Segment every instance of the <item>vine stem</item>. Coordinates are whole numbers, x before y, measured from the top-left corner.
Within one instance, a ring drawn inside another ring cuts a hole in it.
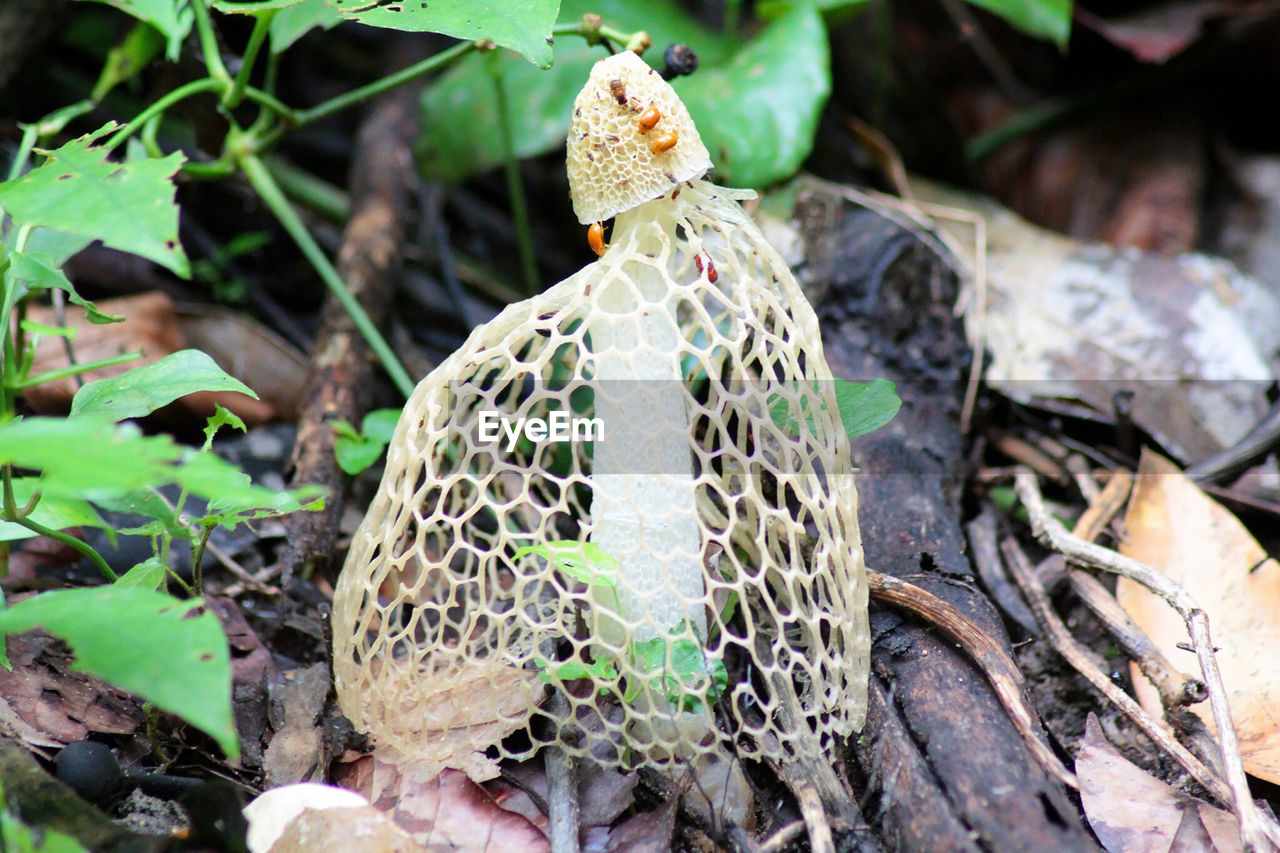
[[[449,64],[475,48],[475,42],[462,42],[402,70],[323,102],[311,108],[294,111],[294,125],[304,126],[393,89]]]
[[[488,70],[493,83],[500,135],[503,152],[505,176],[513,220],[515,225],[518,249],[527,293],[533,295],[540,291],[540,279],[534,247],[527,203],[510,125],[510,113],[504,78],[497,53],[493,52],[487,57]]]
[[[249,182],[294,241],[312,266],[340,303],[403,395],[407,398],[412,392],[414,383],[396,355],[363,308],[350,292],[333,266],[284,195],[271,173],[255,154],[241,154],[239,164]]]
[[[188,83],[173,90],[155,101],[126,124],[109,139],[105,146],[108,151],[113,149],[143,126],[153,117],[162,113],[175,103],[197,94],[223,89],[227,84],[210,77]]]
[[[205,0],[191,0],[190,6],[193,12],[200,45],[205,65],[211,77],[221,86],[230,86],[233,81],[222,60],[216,36]]]
[[[279,10],[269,10],[257,16],[248,42],[243,55],[241,67],[234,79],[232,86],[223,99],[223,105],[229,109],[236,107],[244,96],[247,84],[261,47],[268,34],[270,26]]]
[[[79,551],[91,560],[106,579],[114,583],[119,577],[110,567],[102,556],[89,544],[75,537],[60,531],[45,526],[28,518],[16,519],[17,523],[43,536],[65,544]]]

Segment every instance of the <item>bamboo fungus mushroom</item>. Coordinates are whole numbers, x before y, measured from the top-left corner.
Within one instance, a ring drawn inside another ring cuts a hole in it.
[[[526,757],[547,743],[605,763],[654,762],[730,747],[745,758],[777,758],[821,750],[862,725],[868,663],[867,595],[849,455],[815,316],[789,270],[737,202],[754,194],[720,188],[701,179],[711,163],[687,111],[669,85],[629,51],[597,63],[575,105],[567,158],[575,211],[584,225],[616,217],[611,242],[597,261],[539,296],[506,309],[421,382],[407,404],[391,446],[382,485],[355,537],[334,597],[334,662],[340,707],[383,745],[415,758],[492,776],[494,757]],[[570,414],[602,427],[604,435],[549,435]],[[555,713],[545,701],[550,690],[561,690],[569,711]]]

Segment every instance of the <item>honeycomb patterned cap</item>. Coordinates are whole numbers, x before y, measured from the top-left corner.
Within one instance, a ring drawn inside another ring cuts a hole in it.
[[[703,176],[713,165],[688,112],[671,86],[634,52],[626,51],[595,63],[587,83],[576,99],[568,139],[567,168],[574,211],[583,224],[609,219],[619,213],[664,194],[680,182]]]

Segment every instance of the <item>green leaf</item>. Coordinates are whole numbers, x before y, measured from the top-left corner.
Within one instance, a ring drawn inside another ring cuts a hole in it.
[[[548,68],[552,65],[551,32],[560,5],[559,0],[433,0],[429,2],[404,2],[400,0],[327,0],[328,4],[339,10],[344,17],[369,25],[413,32],[436,32],[466,40],[491,39],[497,44],[522,54],[539,67]]]
[[[863,383],[837,379],[833,383],[833,392],[844,430],[850,439],[866,434],[885,425],[893,419],[902,404],[890,380],[874,380]],[[780,393],[770,399],[770,416],[777,425],[793,435],[798,433],[796,416],[791,409],[792,403]],[[799,402],[800,412],[804,413],[811,431],[816,430],[811,414],[823,405],[822,398],[817,393],[801,392]]]
[[[147,66],[166,43],[166,37],[154,27],[140,21],[133,26],[122,40],[108,51],[98,79],[89,98],[96,103],[101,102],[111,90],[118,85],[131,79]]]
[[[403,410],[389,408],[374,410],[366,414],[362,421],[361,430],[358,434],[348,422],[339,419],[331,422],[339,437],[335,444],[335,457],[344,472],[352,476],[359,474],[375,463],[393,436]]]
[[[312,29],[318,26],[328,30],[343,20],[341,13],[335,8],[326,4],[325,0],[301,0],[301,2],[281,10],[272,21],[269,30],[271,48],[272,52],[278,54],[289,48],[296,41]]]
[[[728,679],[727,670],[720,659],[707,656],[705,649],[700,641],[684,636],[677,639],[658,637],[632,644],[633,660],[642,672],[658,674],[649,681],[655,687],[661,689],[670,703],[686,711],[696,711],[704,700],[713,702],[726,688]],[[673,636],[687,632],[687,621],[683,621],[670,632]],[[629,691],[633,700],[635,690]]]
[[[617,589],[618,561],[593,543],[568,540],[559,540],[518,548],[514,556],[518,559],[529,554],[540,556],[547,560],[557,569],[572,577],[589,585],[600,585]]]
[[[73,399],[70,414],[72,418],[87,416],[118,420],[144,416],[187,394],[199,391],[237,391],[257,399],[257,395],[243,383],[227,374],[206,354],[197,350],[181,350],[151,364],[132,369],[118,376],[88,383],[79,389]]]
[[[145,588],[153,591],[158,590],[164,579],[166,571],[166,564],[157,556],[153,556],[132,567],[115,581],[116,586]]]
[[[503,149],[491,77],[486,65],[487,57],[473,55],[464,58],[423,91],[421,105],[425,119],[417,148],[424,170],[447,180],[459,180],[503,163]],[[509,54],[497,58],[509,98],[509,121],[517,157],[539,156],[564,144],[575,98],[586,81],[593,63],[606,55],[600,47],[590,47],[579,37],[562,37],[556,42],[554,67],[543,72]],[[643,4],[621,0],[565,0],[561,6],[560,23],[574,23],[586,12],[601,14],[607,24],[625,31],[647,30],[658,47],[651,49],[652,61],[661,63],[662,45],[678,42],[692,46],[703,64],[719,62],[733,46],[731,41],[701,25],[673,0],[647,0]]]
[[[901,403],[892,381],[881,379],[862,383],[843,380],[835,380],[834,392],[844,428],[849,438],[855,438],[878,429],[891,421],[900,409]]]
[[[83,249],[92,242],[91,238],[39,226],[31,231],[25,247],[25,252],[29,254],[50,256],[55,267],[60,267],[71,257]],[[14,228],[8,236],[12,237],[17,233]]]
[[[672,83],[691,113],[715,166],[719,183],[735,186],[760,187],[794,174],[811,151],[817,123],[830,91],[830,70],[827,34],[820,15],[813,8],[798,7],[774,21],[741,48],[727,63],[712,68],[701,65],[697,73]]]
[[[208,418],[204,431],[206,439],[204,446],[205,451],[209,448],[219,429],[224,426],[229,426],[247,434],[247,427],[242,419],[221,405],[215,403],[215,413]]]
[[[385,443],[372,441],[358,435],[354,437],[348,436],[340,436],[335,444],[334,451],[336,460],[343,471],[350,476],[358,475],[376,462],[380,457],[385,447]]]
[[[808,7],[823,12],[831,12],[867,6],[872,0],[760,0],[755,7],[756,14],[763,19],[768,20],[778,17],[797,7]]]
[[[372,440],[386,444],[391,441],[403,410],[398,408],[385,408],[373,410],[367,413],[362,420],[361,429],[362,434]]]
[[[0,849],[9,853],[88,853],[85,847],[73,836],[49,828],[45,826],[31,827],[6,810],[3,794],[3,787],[0,785]]]
[[[0,464],[8,463],[21,468],[41,471],[40,488],[45,495],[78,498],[95,501],[122,497],[148,486],[157,486],[174,481],[175,465],[188,450],[175,445],[169,436],[143,436],[133,424],[117,425],[90,418],[53,418],[27,417],[0,426]]]
[[[535,657],[534,662],[538,669],[538,678],[544,683],[551,683],[555,681],[568,681],[587,678],[596,681],[616,681],[619,675],[615,666],[607,661],[594,661],[590,663],[574,660],[552,664],[544,659]]]
[[[1065,48],[1069,39],[1073,10],[1073,0],[968,0],[973,4],[1001,17],[1014,27],[1029,35],[1051,41],[1060,48]]]
[[[40,225],[102,241],[105,245],[153,260],[185,278],[190,274],[189,263],[178,241],[178,211],[172,178],[186,158],[180,153],[129,163],[107,161],[105,149],[92,145],[96,137],[115,128],[114,122],[94,133],[78,138],[48,153],[44,164],[14,180],[0,184],[0,205],[11,215],[16,225]]]
[[[166,36],[166,55],[169,60],[176,61],[183,41],[192,28],[194,16],[188,0],[92,0],[113,6],[128,14],[153,26]]]
[[[231,707],[231,663],[226,637],[215,616],[208,611],[193,615],[200,602],[186,602],[140,587],[112,586],[51,591],[14,603],[0,613],[0,633],[13,634],[40,627],[69,643],[75,656],[75,668],[89,673],[181,717],[212,736],[229,758],[238,758],[239,748]]]
[[[90,504],[82,500],[57,496],[43,496],[30,514],[29,519],[51,529],[61,530],[73,527],[95,527],[114,532]],[[39,487],[38,477],[14,477],[12,482],[16,508],[24,508]],[[11,541],[37,536],[35,532],[14,522],[0,522],[0,541]]]
[[[57,289],[65,291],[70,302],[83,308],[89,321],[95,324],[123,322],[125,318],[119,315],[111,315],[100,312],[93,303],[82,298],[60,268],[60,264],[53,256],[27,252],[10,254],[11,266],[8,274],[23,284],[30,291]]]
[[[304,509],[304,503],[323,493],[319,486],[290,491],[278,491],[253,484],[249,475],[208,451],[192,454],[174,473],[174,480],[183,488],[208,500],[207,514],[201,520],[231,528],[240,522],[256,518],[273,517]]]
[[[257,16],[270,11],[279,11],[300,4],[304,0],[211,0],[210,6],[220,12],[226,14],[244,14]]]

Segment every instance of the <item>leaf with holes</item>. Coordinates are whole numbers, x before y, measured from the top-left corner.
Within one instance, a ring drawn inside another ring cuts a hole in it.
[[[12,604],[0,613],[0,634],[14,634],[41,627],[69,644],[76,658],[74,666],[179,716],[210,735],[230,758],[238,758],[239,748],[231,707],[231,663],[226,637],[216,617],[207,610],[195,615],[200,602],[184,601],[141,587],[115,586],[49,591]]]
[[[552,65],[551,31],[559,9],[559,0],[327,0],[328,4],[338,9],[344,17],[369,25],[413,32],[436,32],[462,39],[492,39],[497,45],[515,50],[540,67],[548,69]]]
[[[102,241],[106,246],[146,257],[184,277],[190,276],[190,265],[178,241],[178,215],[173,177],[186,159],[181,153],[129,163],[109,162],[105,148],[93,144],[98,137],[116,127],[112,123],[96,132],[72,141],[46,154],[45,163],[13,181],[0,183],[0,204],[18,225],[46,226],[62,232]]]

